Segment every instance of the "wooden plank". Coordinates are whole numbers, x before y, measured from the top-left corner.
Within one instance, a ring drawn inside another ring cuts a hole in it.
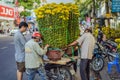
[[[71,59],[69,58],[61,58],[61,60],[55,61],[48,60],[46,61],[45,62],[53,64],[57,64],[66,65],[67,63],[71,61]],[[71,57],[76,60],[77,59],[79,58],[76,56],[75,57]]]

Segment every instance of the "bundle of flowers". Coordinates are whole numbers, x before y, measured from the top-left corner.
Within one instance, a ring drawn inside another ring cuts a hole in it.
[[[73,41],[78,38],[80,32],[79,29],[79,24],[78,20],[79,14],[78,7],[74,4],[69,3],[67,4],[59,3],[61,4],[52,3],[51,4],[47,4],[35,10],[36,15],[38,23],[39,29],[39,30],[42,34],[44,38],[44,44],[49,44],[54,47],[61,48],[65,47],[67,45]]]

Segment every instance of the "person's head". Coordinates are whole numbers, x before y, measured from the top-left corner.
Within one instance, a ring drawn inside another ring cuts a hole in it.
[[[39,42],[41,39],[42,35],[38,32],[33,32],[32,37],[33,40],[34,38],[34,41]]]
[[[29,25],[25,22],[21,22],[19,25],[19,28],[21,32],[25,32],[27,30],[28,26]]]
[[[85,17],[88,17],[88,14],[85,14]]]
[[[84,32],[86,32],[84,33],[88,32],[92,33],[92,28],[90,27],[91,28],[86,28]]]
[[[107,39],[105,34],[103,34],[102,41],[106,41]]]

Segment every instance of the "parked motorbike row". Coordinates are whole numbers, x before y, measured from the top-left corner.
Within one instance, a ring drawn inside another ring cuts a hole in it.
[[[106,57],[108,60],[107,61],[111,62],[109,61],[114,61],[112,60],[116,57],[117,51],[117,44],[114,42],[109,40],[101,43],[99,43],[97,41],[94,51],[93,55],[94,54],[91,64],[91,68],[95,71],[97,72],[102,70],[104,66]]]

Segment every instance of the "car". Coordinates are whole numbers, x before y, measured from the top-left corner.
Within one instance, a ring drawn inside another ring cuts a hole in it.
[[[11,35],[9,36],[14,36],[15,33],[19,30],[18,27],[16,27],[12,29],[9,34]],[[23,35],[26,35],[27,33],[28,32],[24,32]]]
[[[10,31],[9,35],[10,33],[10,36],[14,36],[14,35],[18,30],[18,28],[14,28]]]

